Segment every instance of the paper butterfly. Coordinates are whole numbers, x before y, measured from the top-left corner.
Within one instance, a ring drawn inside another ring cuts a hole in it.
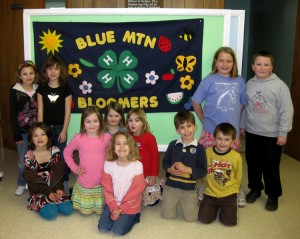
[[[188,72],[192,72],[197,61],[195,56],[188,56],[186,57],[182,55],[180,55],[176,57],[177,70],[180,71],[184,71],[184,70]]]
[[[55,95],[54,93],[54,95],[52,94],[50,95],[48,95],[48,97],[50,100],[50,102],[56,102],[57,98],[58,100],[59,95]]]

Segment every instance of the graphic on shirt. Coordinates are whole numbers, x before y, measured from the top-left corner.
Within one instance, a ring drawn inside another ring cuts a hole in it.
[[[220,162],[217,160],[213,160],[213,164],[208,167],[208,174],[214,174],[214,178],[217,182],[223,186],[229,181],[231,180],[231,175],[232,167],[231,163],[227,162]]]
[[[216,84],[221,84],[216,86],[216,90],[221,93],[217,101],[217,109],[224,111],[234,110],[234,105],[238,100],[239,91],[237,87],[235,86],[238,84],[224,83],[218,83]]]
[[[55,103],[59,96],[60,95],[56,95],[52,93],[50,94],[52,95],[48,95],[48,99],[49,98],[51,103]]]
[[[261,95],[261,91],[257,91],[255,95],[252,98],[250,102],[251,108],[252,111],[256,113],[263,114],[267,114],[268,112],[269,111],[265,109],[267,104],[267,102],[265,98]]]

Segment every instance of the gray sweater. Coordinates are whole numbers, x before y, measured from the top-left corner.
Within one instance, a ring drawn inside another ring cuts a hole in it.
[[[258,135],[269,137],[287,136],[287,134],[292,128],[293,113],[294,111],[289,88],[287,86],[276,74],[272,73],[268,78],[260,80],[255,77],[251,78],[247,83],[247,104],[242,114],[241,127],[245,129],[249,132]]]

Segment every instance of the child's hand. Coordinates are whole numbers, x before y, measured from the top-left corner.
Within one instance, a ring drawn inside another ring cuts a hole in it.
[[[60,132],[58,139],[58,142],[61,143],[65,142],[67,139],[67,132],[62,132],[64,131]]]
[[[62,190],[57,190],[56,193],[58,199],[57,200],[61,199],[63,195],[64,191]]]
[[[287,138],[287,137],[282,136],[278,136],[277,139],[277,145],[282,146],[284,146],[286,144]]]
[[[245,129],[242,129],[241,127],[240,132],[240,137],[241,139],[245,139],[246,137],[246,133]]]
[[[147,182],[147,186],[151,186],[155,185],[156,181],[156,176],[149,176]]]
[[[48,197],[51,201],[55,202],[59,199],[57,199],[57,194],[55,193],[50,193]]]
[[[168,170],[168,172],[172,174],[173,175],[181,175],[182,173],[180,170],[179,166],[177,164],[179,163],[177,162],[173,164]]]
[[[120,213],[121,215],[122,211],[121,209],[115,209],[111,214],[111,219],[114,221],[118,220],[120,217]]]
[[[76,172],[77,175],[83,175],[85,173],[85,169],[81,166],[79,166]]]
[[[176,175],[181,175],[185,173],[187,173],[191,174],[192,172],[191,173],[191,168],[186,166],[181,162],[177,162],[173,165],[174,167],[174,168],[176,171]]]

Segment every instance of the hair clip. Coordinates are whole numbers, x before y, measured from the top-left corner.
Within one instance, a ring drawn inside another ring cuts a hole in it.
[[[29,65],[34,67],[35,69],[36,67],[33,61],[29,60],[24,60],[26,61],[21,62],[19,66],[18,65],[18,70],[19,72],[22,68],[23,67],[27,65],[28,66]]]

